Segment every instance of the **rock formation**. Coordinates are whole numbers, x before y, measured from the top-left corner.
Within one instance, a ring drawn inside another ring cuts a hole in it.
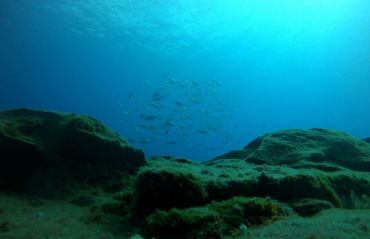
[[[83,115],[27,109],[22,108],[0,112],[0,189],[4,191],[10,191],[24,193],[53,198],[59,198],[71,194],[80,187],[101,185],[104,189],[119,190],[122,185],[115,185],[123,174],[132,173],[146,163],[143,151],[135,148],[128,144],[125,139],[99,121],[89,116]]]
[[[100,222],[105,213],[118,215],[135,222],[140,234],[148,238],[223,238],[229,236],[257,235],[252,230],[260,234],[263,227],[283,222],[315,217],[319,212],[334,208],[359,209],[366,209],[370,208],[370,156],[370,144],[341,131],[315,128],[310,130],[292,129],[275,131],[259,137],[240,150],[235,150],[203,163],[194,162],[188,159],[168,156],[154,156],[146,161],[142,150],[130,146],[125,139],[99,121],[88,116],[28,109],[17,109],[0,112],[0,191],[26,193],[35,196],[59,199],[67,198],[69,203],[82,207],[90,207],[92,222]],[[368,236],[368,227],[362,225],[361,233]],[[104,190],[105,194],[101,194],[99,190]]]
[[[302,130],[298,129],[276,131],[257,138],[243,149],[233,151],[201,164],[182,158],[154,156],[148,162],[148,166],[141,169],[136,180],[133,195],[133,212],[136,217],[149,220],[148,230],[153,236],[163,238],[192,238],[201,233],[205,237],[219,238],[241,232],[244,226],[266,225],[295,215],[310,217],[323,210],[334,208],[370,208],[370,201],[366,195],[370,195],[370,163],[370,144],[340,131],[321,129]],[[260,207],[265,209],[260,212]],[[223,206],[217,204],[223,202]]]

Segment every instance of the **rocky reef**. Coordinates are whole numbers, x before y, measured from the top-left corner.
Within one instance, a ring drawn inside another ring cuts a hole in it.
[[[120,217],[122,221],[136,230],[134,238],[166,238],[238,238],[263,236],[265,228],[288,228],[290,222],[300,222],[305,218],[323,217],[323,212],[337,212],[334,210],[348,210],[352,211],[370,208],[370,153],[370,144],[341,131],[315,128],[310,130],[292,129],[275,131],[259,137],[240,150],[235,150],[203,163],[194,162],[188,159],[168,156],[154,156],[146,161],[142,151],[129,145],[126,140],[100,122],[88,116],[81,115],[23,109],[0,112],[0,190],[4,192],[16,192],[51,198],[66,198],[70,204],[89,208],[89,216],[94,223],[102,222],[105,214],[113,214]],[[359,219],[357,238],[369,238],[370,228]],[[321,237],[313,234],[311,238],[331,238],[324,232]],[[96,192],[104,189],[105,195]]]
[[[131,208],[132,215],[140,221],[146,218],[149,235],[164,238],[220,238],[244,233],[243,229],[257,226],[266,225],[295,216],[302,217],[311,217],[323,210],[335,208],[357,209],[370,207],[370,201],[367,197],[370,193],[370,144],[338,130],[316,129],[307,130],[295,129],[276,131],[257,138],[241,150],[235,150],[204,163],[198,163],[182,158],[153,156],[137,175],[134,185],[132,189]]]
[[[69,114],[61,112],[54,112],[21,108],[0,112],[0,190],[23,193],[50,198],[63,198],[74,193],[83,187],[99,185],[107,190],[118,190],[123,186],[118,179],[130,175],[146,162],[143,151],[133,147],[121,136],[99,121],[89,116],[76,114]]]

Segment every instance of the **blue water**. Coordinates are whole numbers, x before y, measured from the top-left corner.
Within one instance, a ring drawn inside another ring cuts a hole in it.
[[[100,120],[145,151],[147,158],[154,154],[180,156],[203,162],[233,149],[240,149],[258,136],[280,129],[295,128],[309,129],[315,127],[338,129],[360,138],[370,137],[370,0],[303,0],[299,1],[235,0],[138,1],[100,0],[72,1],[4,0],[0,2],[0,111],[20,107],[85,114]],[[161,101],[150,100],[157,90],[169,95]],[[148,103],[159,103],[161,108],[157,109]],[[148,116],[154,116],[153,121],[144,120]],[[176,80],[171,85],[169,78]]]

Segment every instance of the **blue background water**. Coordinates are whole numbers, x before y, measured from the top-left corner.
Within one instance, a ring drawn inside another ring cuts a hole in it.
[[[154,154],[181,156],[200,161],[207,160],[233,149],[239,149],[258,136],[278,129],[323,127],[341,130],[360,138],[370,137],[370,1],[360,0],[244,1],[240,0],[220,1],[193,0],[175,1],[117,1],[89,0],[83,1],[61,0],[57,1],[5,0],[0,2],[0,110],[22,107],[87,114],[97,118],[131,141],[133,145],[143,149],[148,157]],[[160,102],[168,108],[154,109],[147,102],[159,87],[166,88],[170,95]],[[138,116],[144,113],[158,117],[150,122]],[[177,81],[167,89],[168,78],[172,78]],[[141,125],[156,126],[156,130],[145,129]],[[188,104],[183,107],[176,107],[174,101]],[[175,126],[163,126],[164,122],[174,122]],[[194,99],[203,101],[195,106],[191,104]],[[198,82],[201,86],[193,87],[192,81]],[[191,99],[190,94],[200,93]],[[191,119],[182,120],[180,115]],[[128,98],[133,91],[135,97]]]

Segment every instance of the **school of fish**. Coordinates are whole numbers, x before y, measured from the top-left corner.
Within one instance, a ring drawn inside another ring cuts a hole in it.
[[[143,84],[145,91],[141,92],[132,91],[128,97],[131,102],[130,106],[125,107],[122,103],[117,103],[117,106],[122,109],[125,120],[132,120],[134,125],[132,128],[132,134],[127,140],[133,144],[144,144],[157,143],[162,146],[190,144],[194,146],[192,149],[213,150],[219,149],[224,150],[230,150],[229,143],[237,143],[243,141],[240,139],[236,139],[229,130],[225,130],[223,126],[227,125],[237,129],[239,125],[233,124],[233,112],[236,105],[231,103],[235,100],[235,96],[231,96],[222,92],[222,85],[219,81],[212,79],[208,79],[201,81],[196,81],[178,80],[168,77],[171,73],[167,73],[163,78],[163,83],[158,87],[153,87],[150,81],[144,81]]]

